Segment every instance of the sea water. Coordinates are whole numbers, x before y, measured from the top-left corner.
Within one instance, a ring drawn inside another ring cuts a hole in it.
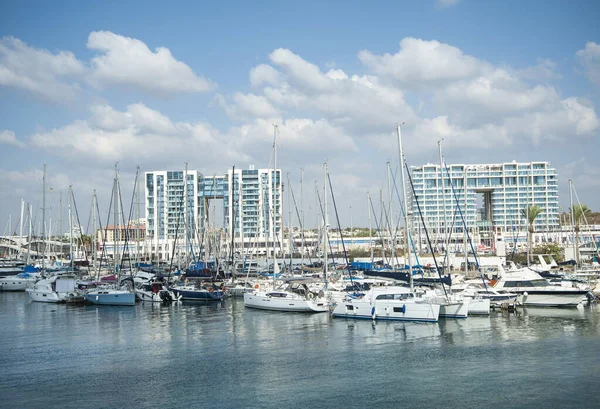
[[[521,309],[517,313],[497,312],[488,317],[471,317],[461,320],[442,320],[436,324],[360,321],[332,318],[327,314],[280,313],[246,309],[242,300],[229,299],[215,304],[176,304],[168,306],[141,304],[131,307],[53,305],[31,302],[24,293],[0,293],[0,407],[11,408],[416,408],[600,408],[600,312],[594,307],[570,309]]]

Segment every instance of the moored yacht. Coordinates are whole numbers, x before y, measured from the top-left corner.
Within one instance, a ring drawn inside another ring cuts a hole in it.
[[[35,273],[31,274],[26,272],[12,276],[0,277],[0,291],[24,291],[28,288],[33,288],[33,285],[40,279],[39,275]]]
[[[71,274],[65,274],[61,275],[56,275],[46,279],[43,279],[35,283],[31,288],[27,288],[26,291],[28,293],[31,300],[36,302],[59,303],[66,302],[68,298],[77,296],[76,287],[76,277]]]
[[[87,292],[84,296],[85,300],[93,304],[102,305],[106,305],[121,306],[126,305],[131,306],[135,305],[135,293],[129,290],[125,289],[103,288],[98,288]]]
[[[183,301],[219,301],[223,300],[225,296],[225,292],[217,287],[211,286],[210,285],[206,288],[200,286],[184,284],[185,285],[176,285],[169,288],[177,298]]]
[[[518,302],[525,306],[558,307],[575,307],[581,303],[586,297],[589,291],[585,289],[571,288],[552,285],[545,279],[533,270],[527,267],[508,271],[504,271],[502,275],[495,283],[493,288],[499,292],[507,292],[516,294]]]
[[[163,282],[157,281],[143,284],[137,286],[134,290],[136,298],[141,301],[146,302],[167,303],[181,300],[182,296],[180,295],[176,295],[169,289],[165,286]]]
[[[374,287],[367,291],[362,297],[353,299],[349,298],[337,305],[331,314],[335,317],[391,320],[406,321],[414,321],[437,322],[440,314],[440,305],[418,297],[409,288],[397,286],[386,286],[384,287]]]
[[[250,293],[244,293],[244,307],[267,310],[295,312],[307,312],[312,313],[325,312],[329,311],[329,305],[324,293],[320,290],[317,294],[308,288],[306,280],[289,280],[280,287],[269,291],[258,289]]]

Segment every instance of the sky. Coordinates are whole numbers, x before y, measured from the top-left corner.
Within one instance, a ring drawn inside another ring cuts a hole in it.
[[[86,225],[95,188],[101,209],[107,209],[117,162],[124,199],[131,196],[137,165],[144,171],[195,169],[206,175],[223,174],[230,168],[273,167],[273,125],[277,123],[277,168],[281,168],[298,202],[301,189],[307,228],[317,222],[315,188],[323,185],[323,163],[327,163],[334,195],[328,197],[332,221],[334,197],[342,227],[368,225],[368,193],[377,207],[381,189],[387,192],[386,162],[398,167],[396,125],[400,122],[407,164],[439,163],[438,143],[441,139],[445,162],[465,164],[548,161],[558,170],[561,205],[569,207],[568,179],[572,179],[580,202],[600,211],[600,122],[597,111],[600,101],[600,3],[596,1],[526,0],[283,1],[162,2],[158,1],[3,1],[0,9],[0,234],[13,233],[20,215],[21,198],[32,205],[37,216],[42,205],[42,164],[47,163],[47,219],[65,219],[68,188],[72,187],[81,223]],[[63,195],[63,216],[58,215],[60,191]],[[296,211],[285,207],[284,217]]]

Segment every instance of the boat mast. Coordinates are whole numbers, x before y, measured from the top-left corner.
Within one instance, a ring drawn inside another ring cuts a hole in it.
[[[301,227],[300,225],[302,241],[301,262],[301,272],[303,272],[304,266],[304,252],[306,249],[306,243],[304,239],[304,225],[305,227],[304,221],[303,198],[303,173],[304,169],[302,168],[301,167],[300,188],[300,198],[301,210],[300,208],[301,214]]]
[[[20,221],[19,242],[19,248],[17,256],[17,258],[21,258],[22,248],[23,226],[24,214],[24,207],[25,203],[23,198],[22,197],[21,206]]]
[[[369,229],[369,238],[370,256],[371,264],[373,263],[374,259],[374,249],[372,241],[372,228],[371,211],[370,207],[371,199],[370,192],[367,192],[368,200],[367,207],[368,211]]]
[[[277,159],[276,138],[278,129],[278,125],[273,125],[274,129],[273,156],[274,159],[273,163],[274,171],[271,175],[271,191],[269,196],[270,198],[270,207],[271,221],[270,226],[271,234],[271,238],[273,246],[273,290],[276,286],[276,270],[278,270],[278,266],[274,266],[277,264],[275,242],[275,231],[276,233],[275,224],[276,220],[275,215],[275,208],[274,204],[275,196],[277,168],[277,164],[276,157]]]
[[[398,152],[401,169],[404,213],[405,236],[406,258],[408,264],[410,288],[412,292],[414,290],[413,281],[413,277],[411,255],[411,250],[409,246],[410,229],[409,228],[409,213],[406,190],[406,182],[405,169],[403,149],[401,135],[401,125],[397,125]]]
[[[293,244],[292,231],[292,218],[291,216],[292,212],[291,205],[292,203],[290,195],[291,189],[291,185],[288,171],[286,175],[287,179],[288,192],[287,196],[288,208],[288,244],[287,248],[289,253],[290,260],[289,261],[289,271],[291,274],[292,268],[293,254],[293,249],[292,242]]]
[[[573,244],[573,248],[576,264],[579,267],[579,263],[578,240],[578,235],[576,230],[577,228],[575,222],[574,210],[573,205],[573,186],[572,179],[569,179],[569,184],[570,206],[571,220],[573,231],[574,237]]]
[[[447,226],[447,214],[445,192],[445,187],[443,169],[444,165],[442,151],[442,141],[445,139],[443,138],[438,141],[439,154],[440,164],[440,179],[442,194],[443,213],[444,217],[442,239],[442,243],[444,243],[444,254],[445,252],[444,262],[442,263],[442,267],[450,265],[449,258],[449,249],[450,239],[452,232],[449,232]],[[447,176],[450,178],[450,175]]]
[[[389,199],[388,203],[389,203],[388,207],[389,221],[389,231],[390,239],[389,237],[390,251],[390,264],[393,269],[394,261],[394,245],[395,243],[393,229],[394,227],[392,209],[392,195],[391,168],[391,164],[388,160],[387,164],[387,168],[388,174],[387,173],[388,185]]]
[[[96,191],[94,188],[93,192],[92,211],[92,228],[93,238],[91,244],[92,244],[91,253],[92,262],[92,266],[95,267],[96,263],[97,251],[97,242],[96,219],[96,212],[97,202]]]
[[[234,206],[235,200],[234,202],[235,170],[235,164],[232,169],[231,190],[231,231],[230,229],[231,235],[231,262],[230,266],[232,275],[231,278],[233,281],[235,273],[234,270],[235,270],[234,265],[235,243],[235,210]],[[243,250],[243,235],[242,237],[242,252]],[[240,231],[242,231],[242,227],[240,222]],[[238,195],[238,198],[241,199],[241,196]]]
[[[324,195],[323,199],[324,203],[323,210],[323,218],[324,224],[323,231],[324,237],[323,241],[324,251],[324,272],[325,288],[328,289],[328,235],[327,200],[327,192],[326,188],[327,184],[327,164],[325,161],[324,166]]]
[[[28,243],[27,247],[27,251],[26,264],[29,265],[30,259],[31,243],[33,232],[33,210],[31,209],[34,207],[30,204],[28,204],[29,222]]]
[[[120,273],[118,267],[117,235],[118,211],[119,204],[118,191],[118,161],[115,165],[115,176],[113,188],[114,205],[113,218],[113,254],[114,268],[117,275],[117,286],[119,285],[120,277]]]
[[[45,238],[46,234],[45,229],[45,222],[46,200],[46,165],[44,162],[43,167],[43,187],[42,210],[42,230],[41,228],[42,234],[42,271],[46,270],[45,269],[45,250],[46,243]]]
[[[73,236],[72,213],[72,209],[71,204],[73,196],[72,191],[72,185],[69,185],[68,196],[69,196],[68,201],[68,205],[69,227],[69,252],[71,272],[75,271],[74,270],[73,247]],[[61,193],[61,211],[62,209],[62,191]],[[62,210],[61,212],[61,226],[62,224]],[[61,242],[62,244],[62,239]]]
[[[185,264],[186,268],[189,267],[189,259],[188,254],[189,250],[188,245],[188,241],[189,236],[188,229],[188,195],[187,184],[188,162],[185,162],[184,178],[184,194],[183,192],[184,200],[184,215],[183,219],[184,225],[184,241],[185,245],[184,246],[185,250],[184,255],[185,253]]]

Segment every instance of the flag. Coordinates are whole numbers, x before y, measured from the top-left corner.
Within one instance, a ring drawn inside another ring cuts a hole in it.
[[[49,192],[51,192],[55,191],[54,190],[51,186],[49,190],[51,191]]]

